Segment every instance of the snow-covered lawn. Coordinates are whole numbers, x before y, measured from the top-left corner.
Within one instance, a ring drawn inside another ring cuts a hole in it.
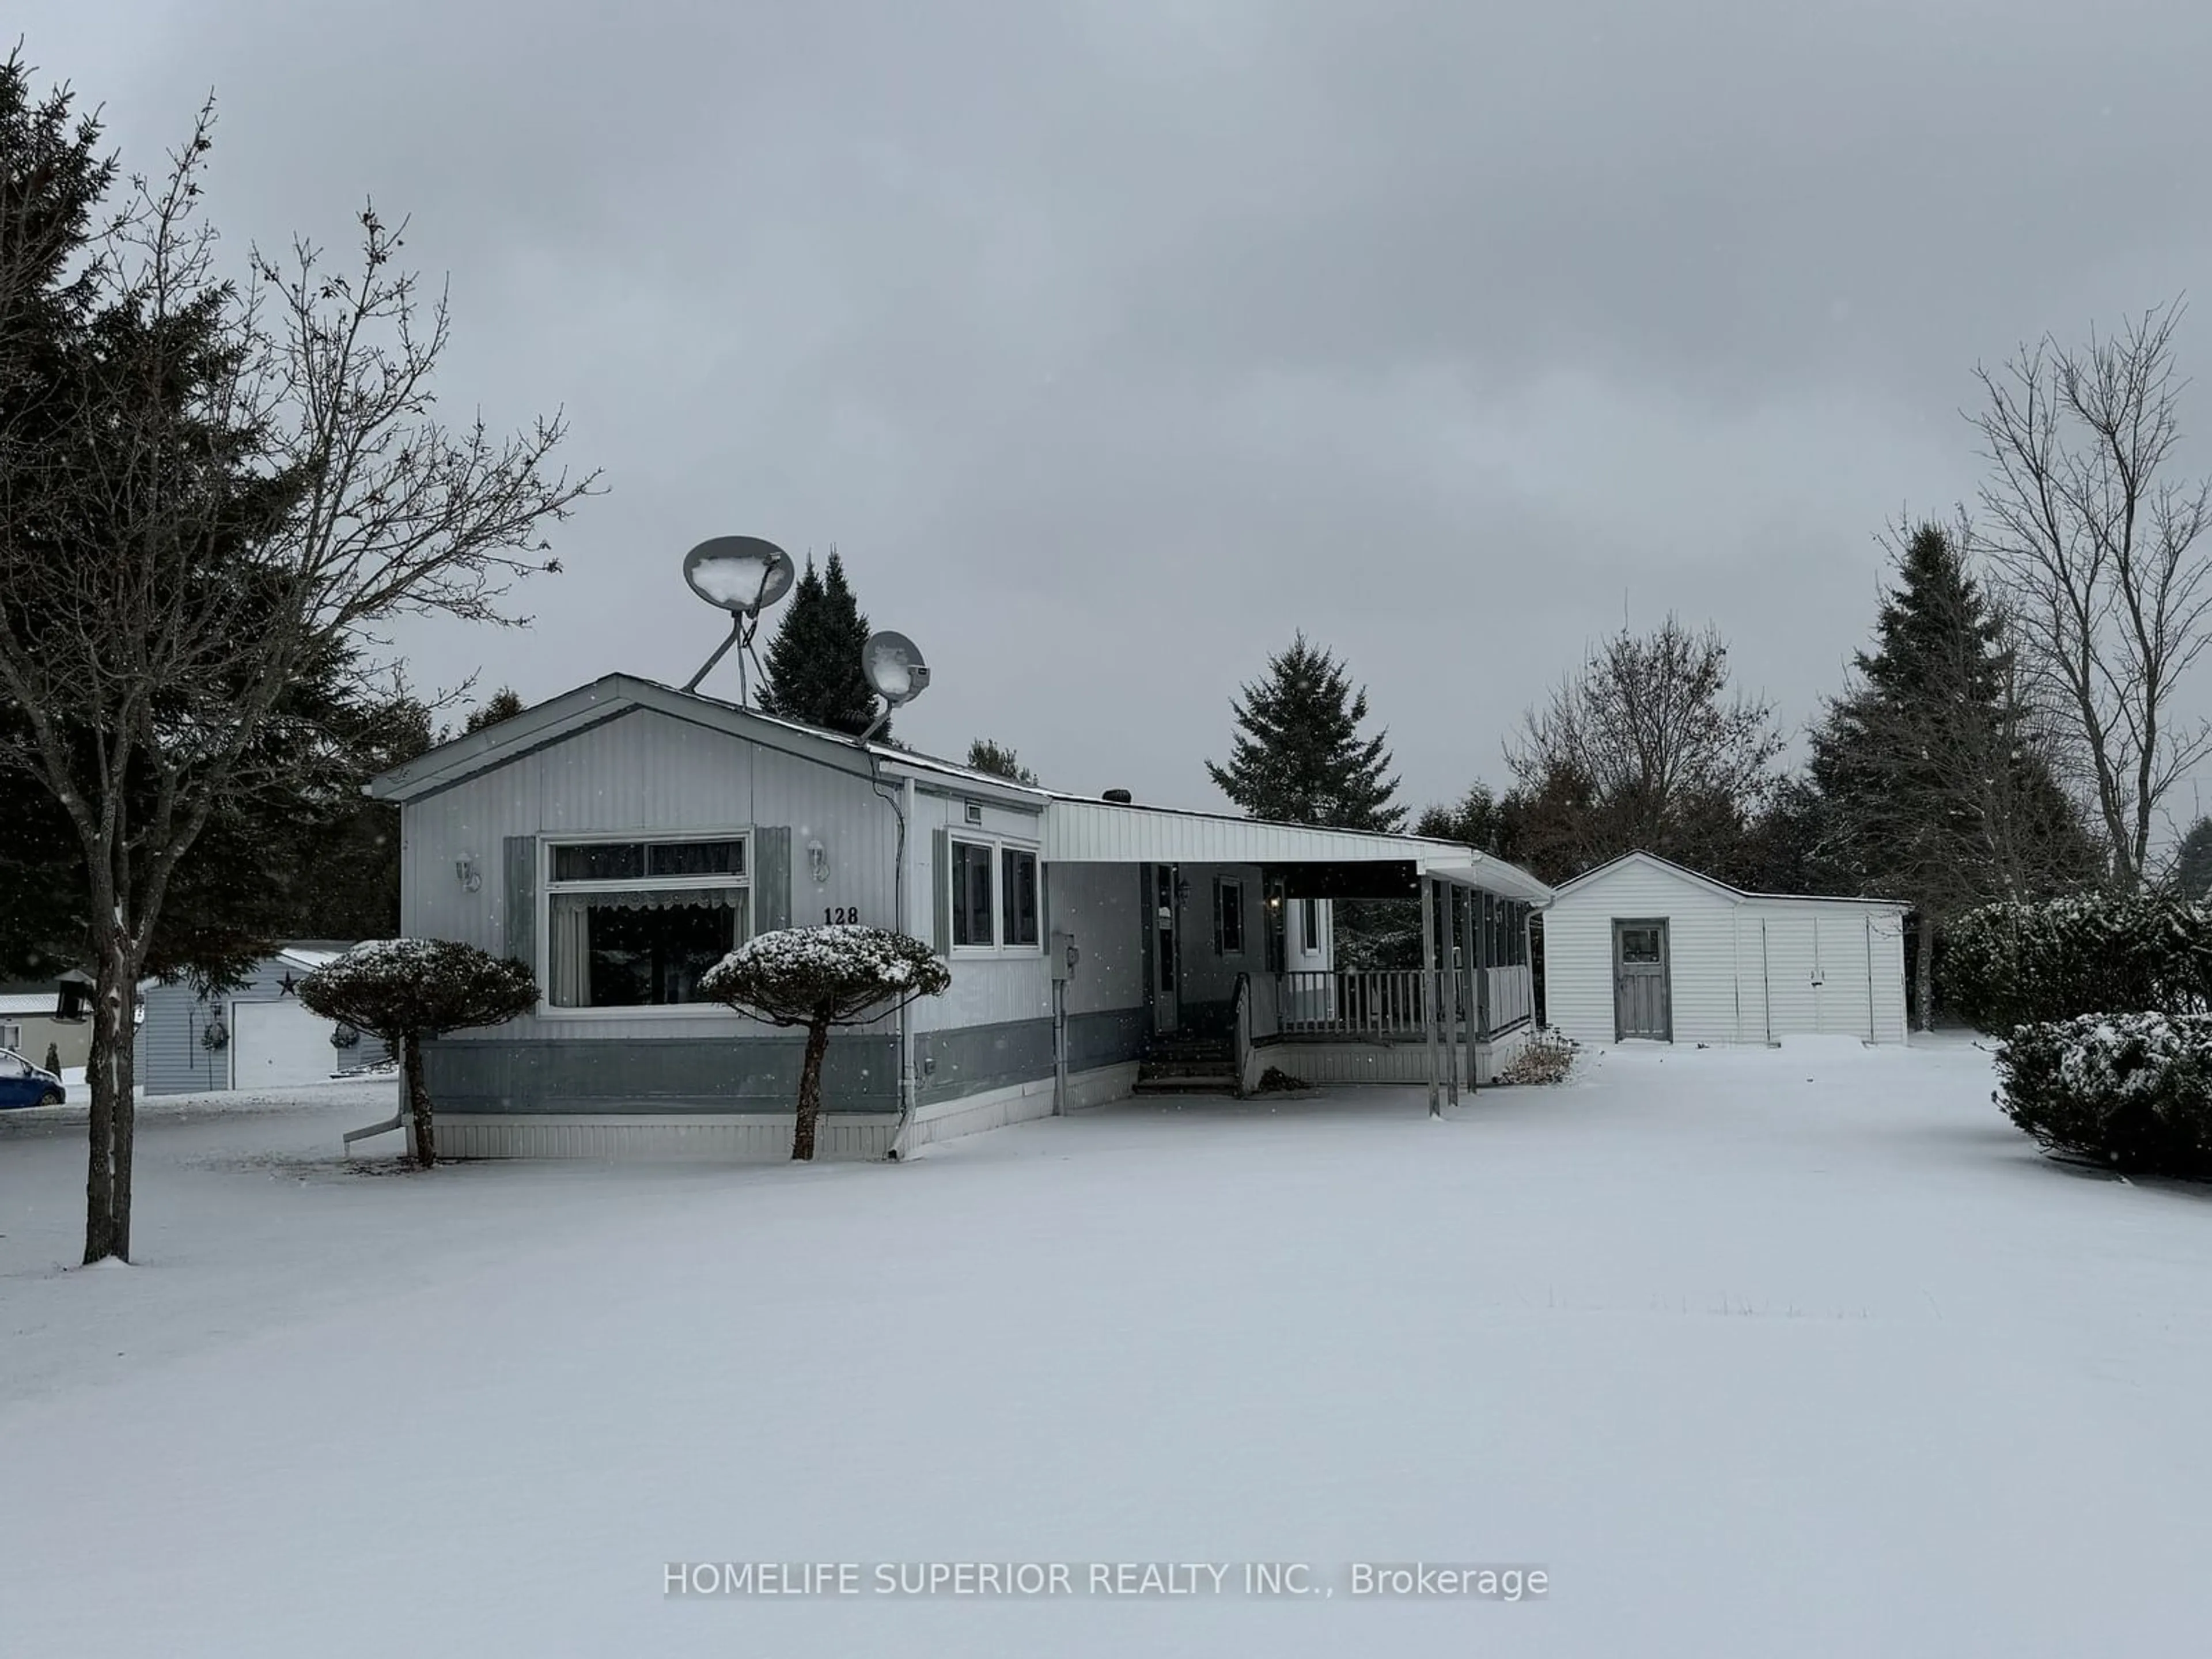
[[[150,1103],[141,1139],[137,1267],[67,1272],[82,1215],[81,1127],[57,1112],[0,1117],[0,1650],[9,1655],[1147,1655],[2008,1656],[2201,1652],[2211,1626],[2212,1190],[2122,1182],[2048,1164],[1995,1112],[1984,1057],[1953,1041],[1907,1051],[1604,1052],[1566,1089],[1491,1092],[1436,1125],[1413,1091],[1349,1092],[1281,1106],[1137,1103],[947,1144],[902,1167],[459,1166],[424,1177],[344,1170],[337,1133],[381,1114],[389,1087],[331,1085],[289,1102]],[[667,1562],[1307,1562],[1328,1596],[1218,1597],[912,1598],[665,1596]],[[1354,1597],[1351,1563],[1417,1561],[1540,1565],[1550,1594],[1522,1603]]]

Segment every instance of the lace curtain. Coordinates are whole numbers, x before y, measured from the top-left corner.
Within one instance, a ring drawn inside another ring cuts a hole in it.
[[[549,896],[548,1002],[561,1008],[590,1005],[591,917],[592,911],[653,911],[684,908],[735,909],[740,912],[733,935],[740,941],[744,936],[744,890],[737,887],[555,892]]]

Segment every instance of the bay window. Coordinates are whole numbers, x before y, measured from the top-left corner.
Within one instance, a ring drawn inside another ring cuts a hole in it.
[[[745,838],[725,837],[679,840],[592,841],[554,844],[550,850],[544,982],[548,1004],[557,1008],[611,1008],[678,1006],[708,1001],[698,991],[699,978],[751,933],[751,895]]]

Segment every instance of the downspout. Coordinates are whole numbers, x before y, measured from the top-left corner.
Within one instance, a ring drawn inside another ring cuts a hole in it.
[[[913,779],[902,780],[895,793],[886,793],[878,757],[862,740],[871,774],[872,790],[892,809],[896,823],[896,854],[894,870],[894,921],[897,932],[912,937],[908,893],[908,831],[915,794]],[[898,1113],[888,1158],[896,1162],[902,1157],[904,1138],[913,1116],[915,1091],[913,1060],[911,999],[897,1010],[898,1076],[897,1080]]]
[[[1879,1042],[1875,1005],[1873,939],[1870,913],[1863,917],[1866,931],[1867,982],[1869,1022],[1869,1043]]]
[[[1762,972],[1762,998],[1766,1044],[1771,1048],[1777,1046],[1772,1028],[1771,980],[1767,919],[1762,916],[1760,920]]]

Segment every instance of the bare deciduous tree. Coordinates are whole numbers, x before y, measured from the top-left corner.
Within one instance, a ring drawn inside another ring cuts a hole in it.
[[[2178,683],[2212,639],[2212,594],[2199,542],[2212,511],[2212,481],[2179,482],[2166,475],[2180,437],[2174,339],[2183,311],[2179,301],[2072,349],[2047,337],[1996,370],[1977,370],[1987,402],[1974,420],[1993,471],[1980,495],[1987,517],[1982,542],[2038,704],[2055,719],[2066,757],[2094,806],[2106,840],[2109,878],[2128,890],[2144,882],[2154,823],[2164,797],[2192,766],[2212,753],[2212,724],[2176,720],[2171,707]]]
[[[1747,828],[1775,786],[1774,763],[1783,747],[1767,703],[1729,693],[1726,646],[1714,628],[1694,634],[1672,615],[1648,637],[1623,631],[1591,653],[1578,677],[1563,682],[1545,708],[1527,713],[1520,741],[1508,748],[1507,761],[1528,803],[1529,851],[1542,866],[1571,873],[1639,848],[1725,877],[1743,849]]]
[[[432,381],[448,339],[447,308],[395,264],[404,230],[364,210],[357,270],[332,270],[318,248],[299,242],[282,264],[256,255],[243,284],[220,277],[214,234],[198,213],[213,120],[210,106],[164,177],[132,179],[131,197],[104,239],[86,235],[66,319],[48,341],[0,340],[15,368],[0,437],[0,690],[19,711],[22,738],[0,750],[0,768],[45,788],[66,812],[82,849],[95,979],[85,1261],[130,1255],[136,989],[171,881],[214,811],[288,787],[287,757],[312,748],[313,730],[268,743],[285,688],[304,663],[403,614],[514,622],[499,601],[513,579],[556,568],[542,534],[593,486],[552,466],[565,428],[556,416],[511,437],[494,437],[480,418],[456,431],[437,419]],[[0,320],[33,315],[40,295],[0,294]],[[0,278],[37,267],[0,258]]]

